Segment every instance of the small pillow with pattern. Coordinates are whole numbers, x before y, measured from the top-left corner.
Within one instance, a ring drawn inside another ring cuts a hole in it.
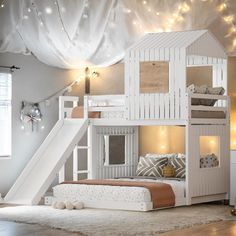
[[[140,157],[136,172],[136,175],[139,176],[147,176],[162,177],[162,170],[164,166],[165,166],[168,161],[168,158],[164,157],[162,158]]]
[[[217,157],[213,152],[212,154],[208,154],[204,156],[203,155],[200,159],[200,168],[210,168],[219,166],[219,161]]]
[[[186,164],[186,159],[183,157],[172,157],[174,158],[170,158],[170,160],[169,160],[172,166],[174,167],[175,171],[175,177],[178,178],[185,178]]]

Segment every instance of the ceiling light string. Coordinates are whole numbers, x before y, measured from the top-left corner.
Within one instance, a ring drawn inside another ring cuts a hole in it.
[[[72,40],[69,35],[68,31],[67,31],[63,21],[61,12],[58,1],[56,1],[58,0],[54,1],[54,3],[56,6],[56,7],[58,14],[60,22],[62,26],[62,31],[65,32],[66,35],[69,41],[73,46],[74,44]]]
[[[70,66],[71,66],[67,61],[64,56],[61,52],[61,50],[57,48],[54,42],[50,37],[49,35],[49,31],[46,25],[43,20],[42,13],[42,12],[38,10],[36,5],[35,2],[32,2],[32,6],[40,23],[40,25],[42,28],[44,32],[44,35],[52,47],[53,51],[54,49],[58,58],[59,56],[59,60],[61,60],[65,65],[69,67]]]
[[[187,13],[190,12],[192,4],[192,1],[189,1],[188,4],[185,0],[184,2],[179,3],[177,9],[177,11],[170,15],[172,16],[168,19],[168,23],[167,27],[168,26],[170,30],[168,31],[172,30],[173,30],[173,26],[175,26],[180,23],[183,22],[184,18],[185,18]],[[167,31],[169,30],[165,30]]]
[[[217,7],[217,9],[216,9],[219,14],[224,22],[228,25],[230,26],[230,28],[228,34],[224,36],[227,37],[233,37],[232,42],[232,46],[234,50],[236,47],[236,24],[235,19],[233,14],[230,10],[230,5],[228,1],[226,0],[224,0],[220,2],[220,3]]]
[[[87,7],[88,9],[89,4],[88,6],[88,2],[83,1],[82,10],[81,9],[80,14],[78,18],[78,19],[77,23],[78,22],[74,36],[72,38],[73,43],[76,44],[76,42],[79,36],[79,32],[81,20],[84,19],[83,14],[84,16],[84,11]]]

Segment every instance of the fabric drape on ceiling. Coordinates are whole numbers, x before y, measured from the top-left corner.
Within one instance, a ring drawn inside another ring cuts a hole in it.
[[[202,29],[209,28],[224,45],[230,54],[235,54],[235,49],[231,48],[232,37],[224,37],[227,33],[227,26],[223,23],[219,12],[215,10],[220,1],[214,0],[209,1],[193,0],[185,1],[161,0],[157,1],[153,0],[146,1],[136,0],[48,0],[5,0],[4,7],[0,8],[0,52],[10,52],[28,54],[32,53],[41,61],[49,65],[64,68],[79,68],[90,65],[103,66],[107,66],[115,63],[123,59],[125,51],[132,43],[147,32],[155,32],[160,31]],[[169,18],[180,12],[179,6],[184,3],[188,4],[189,10],[180,14],[182,19],[169,22]],[[232,12],[236,12],[232,4]],[[235,5],[234,0],[228,1]]]

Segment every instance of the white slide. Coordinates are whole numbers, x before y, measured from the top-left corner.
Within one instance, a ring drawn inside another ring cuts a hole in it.
[[[88,119],[66,119],[64,120],[59,120],[36,152],[32,158],[26,166],[4,199],[5,203],[20,204],[33,205],[38,204],[41,198],[45,193],[56,176],[71,154],[74,148],[86,132],[88,125]]]

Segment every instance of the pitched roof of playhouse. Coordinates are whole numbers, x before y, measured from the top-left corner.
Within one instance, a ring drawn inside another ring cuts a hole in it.
[[[149,33],[144,36],[131,46],[128,50],[129,51],[156,49],[181,48],[185,48],[187,55],[194,55],[214,57],[221,58],[227,58],[227,54],[226,54],[222,45],[218,41],[213,34],[206,30],[196,30],[194,31],[187,31],[169,32],[153,33]]]

